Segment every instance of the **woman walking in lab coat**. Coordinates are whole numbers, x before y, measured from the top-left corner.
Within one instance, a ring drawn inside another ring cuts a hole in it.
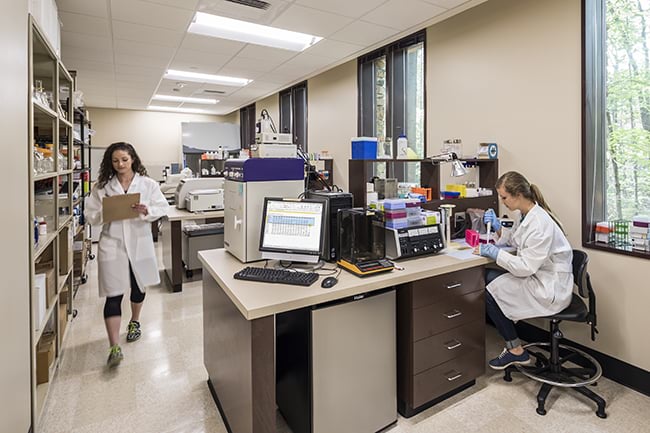
[[[527,181],[523,175],[511,171],[501,176],[496,183],[496,188],[501,201],[509,210],[521,212],[522,221],[510,230],[502,230],[500,222],[492,209],[485,212],[484,221],[489,222],[499,235],[496,244],[480,244],[480,255],[494,259],[499,266],[506,271],[488,270],[486,274],[487,287],[486,296],[487,313],[504,339],[506,347],[498,357],[489,361],[490,367],[501,370],[512,364],[531,364],[530,354],[522,347],[513,322],[523,319],[552,315],[561,311],[570,304],[573,290],[572,259],[572,249],[560,225],[537,187]],[[509,245],[516,248],[516,255],[499,249],[497,245]]]
[[[99,241],[97,254],[99,295],[106,298],[103,314],[110,346],[107,364],[112,367],[118,365],[123,358],[122,351],[118,343],[121,318],[121,304],[125,291],[130,288],[131,318],[127,327],[127,343],[140,339],[141,333],[139,321],[145,295],[145,287],[158,284],[160,280],[150,225],[151,222],[165,215],[168,210],[168,204],[156,182],[147,176],[146,170],[132,145],[124,142],[118,142],[110,145],[105,152],[101,164],[97,182],[86,202],[85,215],[88,222],[92,225],[103,225]],[[103,223],[102,198],[127,194],[140,193],[140,202],[132,207],[133,211],[133,218]]]

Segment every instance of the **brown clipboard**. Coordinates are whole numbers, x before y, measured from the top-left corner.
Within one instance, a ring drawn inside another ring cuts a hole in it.
[[[102,201],[103,223],[107,223],[115,221],[134,218],[138,216],[138,212],[132,208],[133,205],[140,203],[140,193],[133,193],[129,194],[123,194],[104,197]]]

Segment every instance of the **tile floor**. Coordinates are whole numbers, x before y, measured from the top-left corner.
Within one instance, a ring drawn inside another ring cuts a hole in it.
[[[40,423],[39,433],[133,433],[225,433],[226,429],[206,385],[207,375],[202,363],[202,301],[200,277],[184,285],[183,293],[171,293],[165,285],[148,288],[142,319],[143,336],[138,342],[122,345],[125,357],[118,369],[106,370],[105,365],[108,345],[102,318],[103,302],[97,297],[96,260],[88,265],[89,282],[80,288],[74,302],[79,314],[69,326],[59,367],[50,387],[48,399]],[[608,417],[605,421],[596,417],[592,403],[564,392],[552,391],[547,404],[548,414],[543,417],[535,414],[535,398],[538,385],[517,375],[511,383],[503,382],[501,374],[488,370],[475,386],[409,419],[398,417],[397,423],[385,430],[391,433],[458,432],[539,433],[648,432],[650,423],[650,398],[606,379],[600,380],[596,390],[608,401]],[[488,328],[488,356],[495,356],[500,350],[499,339],[492,328]],[[278,415],[278,430],[282,433],[291,432]],[[127,320],[129,312],[125,301],[126,312]]]

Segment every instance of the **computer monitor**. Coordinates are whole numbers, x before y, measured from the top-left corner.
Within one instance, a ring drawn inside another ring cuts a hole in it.
[[[318,263],[324,245],[325,221],[325,202],[317,200],[280,198],[272,198],[266,197],[264,204],[260,241],[260,250],[264,259],[276,259],[284,261],[314,263]]]

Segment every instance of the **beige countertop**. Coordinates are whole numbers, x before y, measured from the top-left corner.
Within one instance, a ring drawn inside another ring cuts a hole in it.
[[[202,219],[209,218],[220,218],[224,217],[224,210],[198,212],[190,212],[185,209],[179,209],[174,206],[171,206],[166,217],[170,221],[181,221]]]
[[[249,281],[235,280],[232,275],[246,266],[263,267],[264,261],[244,264],[223,249],[199,251],[198,255],[204,267],[204,279],[206,271],[213,277],[247,320],[255,319],[308,306],[314,305],[413,281],[491,263],[488,259],[478,256],[463,260],[444,254],[439,254],[416,259],[402,260],[396,264],[405,269],[362,278],[343,270],[338,277],[338,284],[329,289],[322,288],[320,284],[325,276],[321,276],[318,281],[308,287],[291,285],[271,284]],[[337,266],[333,263],[326,263],[324,268],[331,269]],[[322,269],[318,273],[325,274],[326,270]],[[271,260],[268,266],[273,266]]]

